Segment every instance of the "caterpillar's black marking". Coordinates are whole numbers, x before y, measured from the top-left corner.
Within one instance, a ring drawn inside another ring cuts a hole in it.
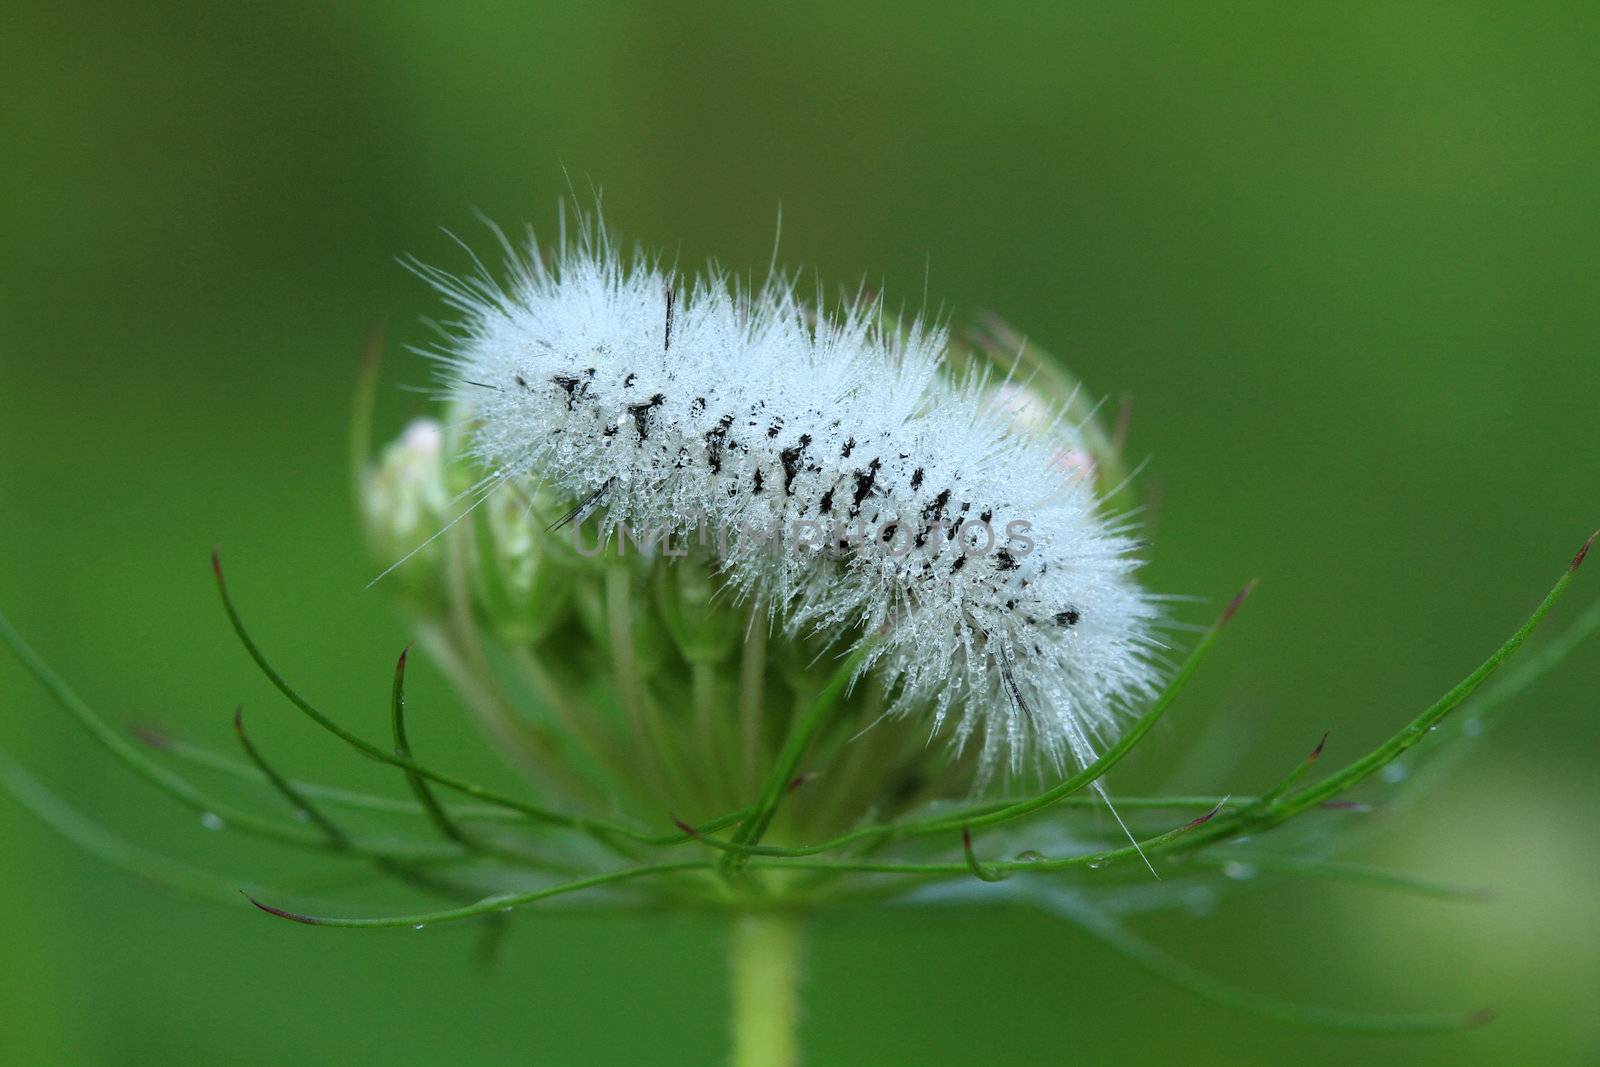
[[[794,492],[792,487],[799,465],[799,459],[811,442],[811,436],[807,434],[802,434],[795,445],[783,450],[780,454],[780,461],[783,467],[784,475],[784,490],[786,495],[793,496]]]
[[[704,435],[709,467],[714,474],[720,473],[722,465],[722,457],[728,432],[734,421],[732,415],[724,415],[717,426]]]
[[[651,411],[662,404],[665,398],[663,394],[657,393],[649,401],[639,404],[629,406],[628,410],[634,419],[638,437],[641,444],[647,439],[649,415]]]
[[[578,378],[559,376],[551,380],[566,393],[566,407],[568,411],[574,410],[576,398],[575,392],[580,383]],[[516,379],[518,384],[526,387],[526,381],[519,375]]]
[[[557,375],[551,379],[566,395],[566,411],[573,411],[577,402],[585,399],[589,396],[590,388],[596,374],[596,369],[591,367],[586,369],[581,376]],[[524,377],[519,374],[514,377],[517,384],[526,389],[531,389]]]
[[[861,504],[874,489],[881,464],[880,459],[874,458],[869,464],[865,472],[858,472],[854,475],[856,483],[853,496],[851,513],[852,517],[859,514]]]

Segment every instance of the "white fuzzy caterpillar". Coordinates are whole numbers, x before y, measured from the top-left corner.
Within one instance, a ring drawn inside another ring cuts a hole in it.
[[[1037,756],[1059,767],[1069,754],[1083,764],[1115,730],[1120,712],[1152,689],[1155,607],[1134,579],[1136,542],[1103,514],[1089,478],[1056,462],[1071,427],[1028,427],[982,396],[982,379],[953,382],[942,366],[946,335],[923,325],[884,327],[877,303],[858,300],[835,316],[812,311],[782,276],[751,292],[718,273],[690,282],[640,256],[626,262],[609,241],[587,228],[548,260],[536,248],[513,260],[511,285],[503,289],[485,273],[463,279],[419,268],[463,316],[442,353],[453,393],[471,402],[479,418],[471,449],[489,472],[488,487],[514,476],[534,476],[578,502],[574,519],[597,511],[604,527],[680,534],[714,528],[723,570],[738,591],[758,596],[791,632],[874,635],[873,663],[895,692],[890,710],[931,709],[933,731],[949,728],[957,746],[981,738],[984,771]]]

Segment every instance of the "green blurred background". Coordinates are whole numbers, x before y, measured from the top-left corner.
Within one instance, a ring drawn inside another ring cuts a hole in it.
[[[1222,598],[1253,574],[1263,586],[1205,676],[1122,776],[1221,790],[1258,790],[1329,728],[1340,759],[1369,747],[1483,657],[1533,604],[1600,519],[1598,451],[1600,22],[1592,4],[847,5],[843,6],[11,3],[0,17],[0,606],[115,719],[152,719],[224,747],[233,703],[247,702],[259,741],[304,774],[394,790],[400,785],[326,741],[272,696],[228,635],[207,577],[206,551],[220,542],[263,642],[316,697],[374,736],[383,724],[386,670],[407,635],[370,578],[345,495],[344,432],[357,351],[373,322],[389,329],[381,431],[427,409],[424,362],[403,352],[437,304],[395,257],[465,266],[441,226],[488,245],[473,213],[550,228],[566,184],[605,189],[609,221],[632,240],[747,271],[765,266],[781,202],[784,259],[836,284],[867,277],[912,305],[1001,311],[1105,395],[1135,397],[1132,445],[1159,500],[1149,581],[1158,589]],[[1340,887],[1282,887],[1231,897],[1209,916],[1159,915],[1139,928],[1183,958],[1239,984],[1330,1005],[1388,1010],[1499,1007],[1494,1026],[1438,1039],[1366,1039],[1309,1033],[1224,1012],[1153,981],[1069,928],[1024,912],[866,914],[819,923],[811,943],[804,1033],[812,1064],[1042,1063],[1592,1063],[1600,1056],[1598,656],[1588,648],[1541,686],[1445,788],[1380,835],[1357,858],[1498,889],[1489,905],[1435,904]],[[88,860],[0,797],[0,1061],[22,1064],[717,1063],[724,1049],[722,931],[710,918],[525,915],[498,974],[478,974],[464,934],[318,931],[168,898]],[[121,833],[217,870],[269,874],[286,857],[209,832],[92,747],[8,658],[0,658],[0,745]],[[437,675],[417,671],[415,739],[443,762],[491,767]],[[1600,592],[1588,574],[1557,625]]]

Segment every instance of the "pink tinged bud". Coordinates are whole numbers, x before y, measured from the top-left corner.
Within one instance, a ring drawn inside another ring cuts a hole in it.
[[[1093,480],[1096,476],[1098,468],[1095,459],[1085,450],[1074,449],[1059,449],[1053,455],[1049,467],[1052,471],[1059,471],[1075,479]]]

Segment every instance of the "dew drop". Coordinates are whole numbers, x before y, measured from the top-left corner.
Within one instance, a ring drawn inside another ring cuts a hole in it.
[[[1256,877],[1257,869],[1253,864],[1236,861],[1229,861],[1223,865],[1222,872],[1228,878],[1242,881]]]
[[[1097,860],[1089,863],[1088,866],[1090,870],[1099,870],[1109,866],[1110,862],[1109,860]]]
[[[225,820],[220,816],[212,812],[204,812],[199,816],[199,820],[202,827],[211,831],[220,831],[226,828]]]
[[[426,924],[418,923],[413,926],[413,930],[420,930],[424,929]]]
[[[1187,891],[1183,897],[1183,905],[1190,914],[1196,917],[1208,917],[1214,913],[1216,906],[1216,894],[1209,888],[1202,886],[1197,886]]]
[[[1045,858],[1043,854],[1036,850],[1025,850],[1015,856],[1015,862],[1038,862]]]
[[[1408,775],[1408,769],[1399,763],[1391,763],[1384,766],[1380,772],[1380,779],[1386,783],[1393,784],[1404,781]]]

